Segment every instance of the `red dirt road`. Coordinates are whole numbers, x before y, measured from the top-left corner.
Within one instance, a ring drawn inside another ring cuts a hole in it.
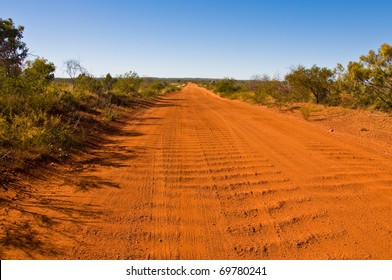
[[[8,219],[19,220],[18,225],[10,224],[2,240],[1,257],[6,258],[136,259],[392,259],[392,160],[390,156],[359,144],[354,137],[342,137],[258,106],[223,99],[190,83],[180,92],[165,96],[155,107],[143,110],[124,127],[121,135],[113,136],[104,146],[59,175],[51,174],[37,188],[38,194],[7,210]]]

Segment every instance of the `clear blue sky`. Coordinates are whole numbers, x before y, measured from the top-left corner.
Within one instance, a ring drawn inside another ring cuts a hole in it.
[[[20,1],[0,0],[0,18],[13,18],[16,25],[25,25],[24,40],[32,53],[48,59],[57,66],[56,76],[65,76],[63,64],[66,59],[78,58],[88,71],[95,76],[102,76],[109,72],[114,75],[121,74],[132,70],[143,76],[170,77],[209,77],[213,78],[232,77],[239,79],[249,79],[253,74],[285,75],[293,65],[311,66],[315,64],[332,68],[339,62],[346,66],[348,61],[356,60],[371,49],[376,49],[384,42],[392,44],[392,1],[383,0],[356,1],[316,0],[311,1],[233,0],[168,0],[88,1],[84,0],[48,1]]]

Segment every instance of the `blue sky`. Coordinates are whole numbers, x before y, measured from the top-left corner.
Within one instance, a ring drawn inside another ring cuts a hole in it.
[[[168,77],[207,77],[212,78],[233,77],[239,79],[247,79],[256,74],[263,74],[284,76],[292,66],[302,65],[311,66],[315,64],[332,68],[338,63],[346,64],[373,49],[377,49],[384,42],[392,44],[392,1],[385,0],[357,1],[315,0],[311,1],[257,0],[228,1],[220,0],[167,0],[89,1],[85,0],[51,1],[47,0],[19,1],[0,0],[0,18],[13,18],[16,25],[25,25],[24,40],[33,54],[46,58],[57,66],[56,76],[65,76],[63,64],[67,59],[79,59],[84,67],[94,76],[102,76],[109,72],[115,76],[132,70],[143,76]]]

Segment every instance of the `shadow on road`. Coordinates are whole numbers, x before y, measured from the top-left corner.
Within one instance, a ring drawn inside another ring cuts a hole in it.
[[[127,137],[138,137],[144,135],[136,130],[123,130],[127,120],[119,120],[110,125],[104,125],[93,120],[89,120],[84,126],[90,128],[86,144],[75,154],[66,159],[46,158],[39,162],[28,163],[19,171],[18,176],[0,186],[0,259],[57,259],[69,255],[69,250],[78,247],[81,241],[80,235],[73,233],[83,227],[101,221],[103,213],[107,214],[107,210],[95,205],[74,202],[73,196],[81,192],[89,192],[104,188],[120,189],[120,184],[93,172],[102,167],[108,167],[119,168],[128,166],[128,161],[138,157],[138,151],[121,144],[121,139]],[[65,244],[60,244],[58,240],[65,240]],[[61,188],[67,188],[68,192],[63,192]],[[62,195],[62,193],[69,193],[69,196]],[[141,147],[137,150],[141,150],[145,147]]]
[[[0,259],[56,259],[66,253],[64,247],[57,244],[56,240],[60,239],[65,240],[70,244],[79,244],[80,242],[75,236],[67,232],[66,228],[72,225],[76,225],[81,226],[91,222],[92,219],[101,220],[102,211],[98,205],[84,204],[77,204],[72,202],[65,197],[60,197],[54,194],[53,196],[45,196],[31,193],[26,197],[15,199],[1,199],[0,204],[3,216],[0,226],[1,231],[0,238]]]
[[[16,177],[6,181],[0,188],[0,259],[57,259],[67,255],[66,250],[78,247],[81,241],[80,234],[74,234],[81,228],[101,220],[108,211],[97,205],[78,203],[72,197],[104,188],[121,189],[120,184],[100,174],[99,169],[104,168],[108,170],[119,168],[129,167],[130,161],[138,157],[148,147],[128,147],[122,142],[123,138],[144,136],[136,129],[131,130],[123,129],[128,120],[122,119],[106,124],[93,119],[81,119],[80,125],[87,129],[87,140],[81,149],[66,159],[48,157],[36,162],[27,163],[21,169]],[[150,101],[143,100],[136,102],[136,107],[148,108],[167,107],[175,106],[179,99],[174,99],[158,97]],[[142,125],[147,125],[151,122],[155,123],[162,118],[149,117],[141,119],[133,118]],[[63,245],[59,240],[66,241]]]

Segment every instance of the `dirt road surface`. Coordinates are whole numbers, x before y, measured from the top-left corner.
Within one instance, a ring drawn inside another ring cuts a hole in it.
[[[344,137],[258,106],[223,99],[193,84],[188,84],[181,92],[170,94],[159,101],[154,107],[143,110],[130,120],[119,135],[113,136],[99,148],[59,173],[48,172],[43,180],[31,186],[36,192],[18,204],[10,204],[6,214],[9,223],[2,238],[1,258],[132,259],[392,259],[392,158],[378,150],[376,144],[363,145],[353,137]]]

